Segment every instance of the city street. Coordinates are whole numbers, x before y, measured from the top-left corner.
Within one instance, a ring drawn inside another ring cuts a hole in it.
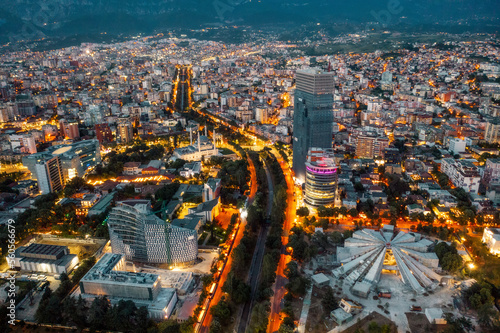
[[[287,182],[287,206],[283,228],[282,244],[283,244],[280,258],[276,274],[276,280],[273,291],[274,291],[274,295],[271,300],[271,307],[270,320],[267,332],[274,332],[278,331],[281,321],[280,317],[281,303],[286,291],[285,287],[287,280],[284,275],[284,271],[288,262],[291,260],[291,257],[285,253],[286,244],[288,243],[288,238],[290,230],[296,217],[296,205],[294,201],[295,186],[291,175],[291,171],[287,163],[283,161],[283,160],[279,154],[275,154],[281,166]]]
[[[209,331],[211,320],[212,322],[212,316],[210,312],[210,308],[217,304],[220,300],[223,295],[223,293],[221,289],[225,282],[228,274],[231,269],[232,265],[232,260],[231,253],[228,253],[227,261],[225,266],[223,266],[223,270],[220,277],[215,289],[213,297],[210,302],[206,313],[201,316],[203,319],[199,328],[199,332],[203,333],[207,333]],[[257,178],[255,168],[252,161],[248,159],[249,164],[249,168],[251,176],[251,182],[249,199],[249,203],[253,202],[254,199],[257,192]],[[237,233],[233,241],[232,248],[233,249],[238,246],[243,236],[244,231],[246,224],[246,220],[242,219]]]

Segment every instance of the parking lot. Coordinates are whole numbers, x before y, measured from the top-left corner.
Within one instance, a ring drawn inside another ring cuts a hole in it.
[[[35,320],[35,313],[44,292],[44,289],[39,288],[46,282],[50,283],[46,286],[54,291],[59,287],[60,281],[55,279],[54,276],[46,275],[42,275],[42,277],[39,281],[38,276],[39,275],[33,276],[30,274],[17,274],[16,277],[17,281],[33,281],[37,283],[37,285],[34,289],[32,298],[27,297],[17,305],[16,317],[22,320],[31,321]],[[7,298],[7,291],[5,291],[6,284],[0,286],[0,297],[2,300]],[[19,284],[15,283],[17,284],[16,292],[20,292],[19,288]],[[1,277],[8,277],[3,272]]]

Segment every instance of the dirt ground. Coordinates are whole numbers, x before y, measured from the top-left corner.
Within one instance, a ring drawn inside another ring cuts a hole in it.
[[[436,332],[436,328],[432,326],[437,326],[435,325],[431,325],[427,318],[426,317],[423,313],[406,313],[406,317],[407,317],[411,332],[414,333],[419,333]]]
[[[347,329],[342,332],[345,333],[354,333],[357,329],[362,328],[365,332],[369,332],[368,327],[371,322],[374,321],[380,326],[385,325],[387,324],[391,326],[391,333],[397,333],[397,328],[394,322],[380,314],[376,312],[373,312],[367,316],[359,322],[353,325]]]
[[[323,291],[319,287],[313,286],[312,294],[311,299],[311,303],[306,324],[306,332],[319,333],[323,333],[327,332],[331,330],[337,325],[330,317],[328,313],[324,313],[323,307],[321,303]]]

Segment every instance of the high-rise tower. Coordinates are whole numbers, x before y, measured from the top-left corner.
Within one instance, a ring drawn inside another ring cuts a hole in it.
[[[332,149],[326,149],[310,148],[308,154],[306,163],[305,198],[305,203],[310,207],[315,209],[321,206],[329,206],[335,203],[337,188],[338,168],[334,160],[334,154]]]
[[[54,156],[40,161],[35,164],[35,171],[37,175],[37,179],[39,188],[42,194],[46,194],[59,191],[63,189],[64,184],[63,171],[61,165],[61,161],[59,156]]]
[[[296,177],[303,182],[305,179],[305,165],[308,149],[312,147],[323,148],[332,148],[332,142],[333,102],[333,94],[334,84],[333,79],[334,73],[324,71],[314,68],[309,68],[296,71],[296,85],[294,107],[293,146],[293,168]]]

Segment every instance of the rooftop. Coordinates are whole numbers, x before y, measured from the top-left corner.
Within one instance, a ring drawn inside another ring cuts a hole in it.
[[[126,285],[134,286],[135,285],[155,285],[159,279],[159,276],[155,274],[145,273],[139,273],[113,270],[114,268],[122,259],[124,255],[116,254],[106,253],[87,273],[81,280],[83,282],[89,282],[93,281],[103,283]]]
[[[22,256],[26,256],[28,254],[39,255],[56,256],[64,254],[65,249],[67,252],[68,248],[65,246],[43,244],[33,243],[24,249],[21,254]]]

